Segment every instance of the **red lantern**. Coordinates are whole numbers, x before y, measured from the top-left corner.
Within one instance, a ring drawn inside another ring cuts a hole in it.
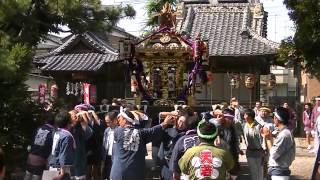
[[[95,104],[97,101],[97,93],[96,86],[95,85],[91,85],[90,88],[90,103]]]
[[[39,84],[38,91],[38,99],[42,104],[45,100],[45,96],[46,86],[45,84]]]
[[[89,97],[90,93],[90,84],[86,83],[83,84],[84,88],[84,103],[86,104],[90,104],[90,95]]]

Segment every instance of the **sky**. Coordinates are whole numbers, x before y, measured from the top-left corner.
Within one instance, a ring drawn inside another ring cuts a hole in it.
[[[286,7],[282,4],[283,0],[260,0],[261,3],[263,3],[265,11],[269,12],[268,13],[268,31],[267,38],[273,41],[278,42],[285,38],[289,36],[294,36],[294,26],[292,21],[290,21]],[[145,9],[145,5],[148,0],[101,0],[103,5],[118,4],[122,3],[125,4],[131,4],[135,8],[136,12],[136,17],[133,19],[125,19],[120,21],[118,25],[123,28],[128,32],[137,36],[141,34],[146,22],[147,17]]]

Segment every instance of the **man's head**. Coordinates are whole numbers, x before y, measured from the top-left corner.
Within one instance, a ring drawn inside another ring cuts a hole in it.
[[[304,109],[307,110],[311,109],[311,104],[310,103],[306,103],[304,106]]]
[[[49,110],[46,114],[45,119],[46,117],[46,123],[51,124],[49,125],[54,125],[54,121],[55,117],[54,112],[50,111]]]
[[[193,110],[189,107],[185,107],[181,109],[180,109],[178,113],[178,117],[176,125],[176,128],[181,131],[183,131],[190,128],[187,127],[187,126],[189,119],[190,118],[194,116],[194,114]],[[192,124],[191,125],[192,127]]]
[[[81,119],[83,117],[80,117],[77,115],[78,111],[76,110],[73,110],[69,111],[69,112],[71,119],[71,123],[73,126],[77,124]]]
[[[232,99],[231,97],[230,106],[234,108],[238,107],[239,103],[237,99],[234,97]]]
[[[255,116],[255,112],[251,109],[245,109],[244,112],[244,118],[247,122],[249,120],[250,121],[254,120]]]
[[[269,115],[271,111],[269,108],[265,107],[261,107],[259,110],[259,113],[262,118],[267,118]]]
[[[233,111],[230,109],[224,109],[223,112],[224,117],[224,121],[223,125],[228,128],[228,127],[232,126],[232,125],[234,122],[234,111]]]
[[[284,126],[288,125],[290,116],[289,110],[287,108],[281,107],[279,107],[275,109],[274,116],[274,120],[273,118],[275,126],[278,127],[281,125],[286,125]]]
[[[111,128],[115,128],[117,125],[117,117],[119,113],[117,110],[115,110],[108,112],[105,116],[105,121],[107,126]]]
[[[58,113],[55,117],[55,123],[58,128],[68,128],[69,124],[72,128],[73,124],[71,118],[71,117],[70,113],[69,113],[65,111],[62,111]]]
[[[137,123],[140,121],[136,120],[135,119],[135,118],[133,114],[128,110],[124,110],[126,111],[121,111],[123,112],[119,113],[118,118],[118,122],[119,126],[124,127],[126,125],[136,125],[133,123],[137,122]]]
[[[255,106],[258,110],[262,105],[261,101],[256,101]]]
[[[212,143],[212,145],[214,141],[218,134],[218,129],[214,124],[204,120],[203,120],[199,122],[197,128],[197,133],[199,138],[201,142]]]
[[[199,122],[199,120],[198,116],[195,115],[193,116],[188,117],[188,118],[186,122],[186,126],[188,130],[196,129]]]
[[[284,102],[282,107],[287,108],[289,108],[289,106],[288,102]]]

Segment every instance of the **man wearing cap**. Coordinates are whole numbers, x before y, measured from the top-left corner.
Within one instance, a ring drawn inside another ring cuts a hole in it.
[[[234,165],[234,160],[233,162],[232,156],[229,151],[215,147],[213,143],[218,134],[218,129],[214,124],[204,120],[199,122],[197,128],[197,132],[200,142],[199,146],[191,147],[193,148],[188,149],[179,161],[179,165],[181,172],[189,177],[189,179],[211,179],[226,180],[226,173],[232,169]]]
[[[113,147],[113,162],[111,170],[110,179],[115,180],[141,180],[145,179],[144,173],[145,169],[145,160],[146,144],[150,142],[155,137],[161,134],[165,128],[175,123],[173,116],[167,116],[163,122],[159,125],[150,128],[140,129],[136,127],[140,123],[138,119],[135,119],[134,115],[129,111],[121,108],[119,113],[118,118],[119,127],[115,128],[114,133],[114,139],[115,143]]]
[[[252,179],[257,180],[262,180],[264,179],[263,166],[264,156],[263,143],[263,139],[260,133],[260,129],[263,127],[254,119],[255,115],[254,111],[251,109],[246,109],[244,112],[244,118],[246,122],[243,126],[244,137],[247,148],[246,151],[246,155],[250,172]]]
[[[272,180],[289,180],[290,174],[291,173],[289,169],[290,166],[295,157],[295,143],[294,138],[291,133],[287,126],[288,126],[289,122],[290,115],[288,109],[280,107],[275,110],[274,115],[274,123],[276,127],[279,131],[273,141],[272,138],[272,133],[265,129],[260,133],[267,139],[267,144],[270,155],[268,165],[269,165],[268,172]]]
[[[262,107],[258,110],[260,110],[258,116],[255,117],[255,119],[262,127],[266,128],[271,132],[273,132],[275,128],[274,129],[274,125],[272,119],[269,115],[271,111],[272,110],[266,107]],[[267,176],[268,160],[268,156],[266,140],[267,139],[263,138],[262,147],[265,152],[264,165],[264,174],[265,178]]]
[[[274,127],[272,119],[269,115],[270,115],[271,111],[272,110],[267,107],[261,107],[259,110],[258,116],[255,117],[255,119],[261,126],[266,127],[272,132],[274,129]]]

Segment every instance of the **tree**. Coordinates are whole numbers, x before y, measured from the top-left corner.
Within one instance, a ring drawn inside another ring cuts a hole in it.
[[[289,11],[289,15],[291,20],[295,23],[296,28],[296,32],[292,40],[292,44],[297,57],[302,61],[302,65],[306,72],[319,78],[320,78],[320,27],[320,3],[316,0],[310,0],[306,1],[302,0],[284,0],[284,3]]]
[[[303,67],[303,64],[304,58],[300,51],[297,48],[293,38],[292,37],[288,37],[288,38],[282,40],[278,52],[278,59],[279,63],[285,66],[290,67],[294,67],[298,66]]]
[[[30,100],[30,96],[27,92],[27,88],[24,83],[31,68],[34,49],[39,41],[50,32],[58,33],[63,31],[61,26],[68,26],[71,33],[80,33],[88,30],[99,31],[109,30],[113,26],[122,18],[135,16],[135,11],[131,6],[126,5],[102,7],[99,0],[1,0],[0,3],[0,143],[4,149],[12,154],[18,147],[23,148],[30,142],[31,136],[35,126],[39,124],[40,120],[45,120],[42,118],[37,118],[37,115],[41,114],[43,108]]]
[[[167,2],[171,4],[172,5],[176,5],[177,1],[178,0],[148,0],[147,5],[146,3],[146,8],[148,17],[147,26],[152,27],[154,27],[158,25],[158,17],[153,15],[161,11],[162,8]]]

